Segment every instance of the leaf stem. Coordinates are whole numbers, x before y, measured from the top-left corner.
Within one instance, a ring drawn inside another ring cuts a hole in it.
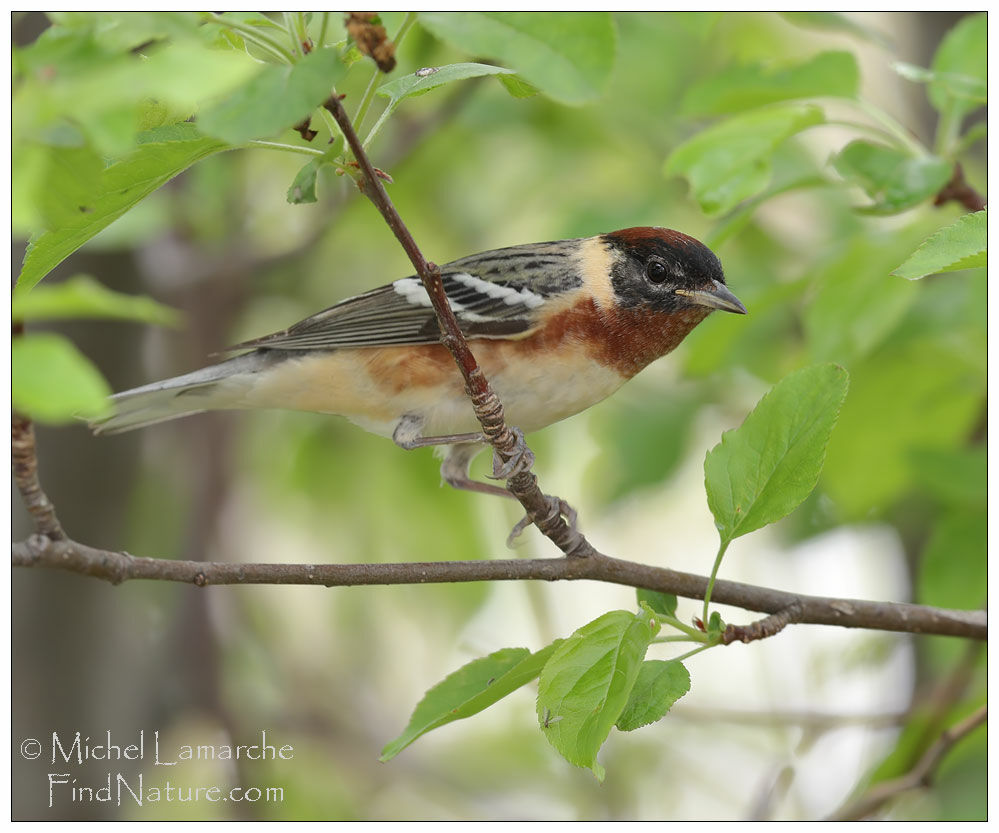
[[[330,16],[330,12],[321,12],[320,27],[316,41],[316,45],[321,47],[325,45],[325,41],[329,25]]]
[[[676,642],[705,642],[705,638],[697,638],[685,635],[668,635],[670,636],[655,637],[650,641],[654,644]],[[700,636],[702,637],[705,635],[701,634]]]
[[[702,619],[706,628],[709,620],[709,607],[710,601],[718,571],[725,553],[730,542],[730,539],[722,538],[709,578],[708,584],[705,592]]]
[[[712,642],[700,646],[678,657],[674,658],[674,661],[680,662],[710,648],[714,647],[720,643]]]
[[[259,140],[252,140],[243,144],[242,147],[247,148],[256,148],[276,150],[318,157],[324,156],[324,151],[309,147],[267,141]]]
[[[275,39],[265,34],[254,27],[237,20],[226,18],[215,12],[209,12],[211,22],[214,22],[241,34],[245,40],[251,41],[264,50],[270,53],[284,62],[289,64],[294,63],[293,55]]]
[[[940,116],[937,127],[934,144],[934,151],[941,156],[947,158],[953,152],[958,143],[961,119],[956,117],[954,102],[952,101],[944,109]]]
[[[308,35],[303,12],[284,12],[285,26],[292,43],[292,53],[295,58],[299,58],[304,57],[305,49],[303,45],[308,39]]]
[[[859,108],[880,123],[892,137],[911,151],[916,156],[922,158],[929,156],[930,152],[924,145],[912,136],[910,132],[885,111],[865,99],[857,97],[856,103]]]
[[[829,119],[821,124],[812,126],[816,128],[827,126],[840,127],[847,127],[876,136],[880,138],[895,139],[897,135],[885,127],[867,122],[850,120],[851,119]]]
[[[666,624],[680,631],[688,637],[697,641],[705,642],[705,633],[684,623],[674,616],[666,614],[657,613],[656,616],[661,623]]]
[[[377,82],[382,72],[376,67],[365,91],[353,121],[359,130],[373,101],[377,88]],[[409,11],[404,19],[394,39],[394,43],[397,49],[416,21],[416,14]],[[390,102],[361,145],[366,148],[384,121],[390,113],[389,108],[394,109]]]

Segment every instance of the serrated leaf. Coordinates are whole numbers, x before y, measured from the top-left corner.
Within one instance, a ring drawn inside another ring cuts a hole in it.
[[[672,594],[663,593],[642,588],[638,588],[636,591],[637,600],[639,604],[644,603],[654,612],[671,616],[675,614],[678,604],[678,600],[676,596]]]
[[[659,720],[666,714],[674,703],[690,690],[690,679],[688,671],[680,661],[645,660],[641,665],[639,673],[627,703],[616,723],[617,728],[622,731],[631,731]]]
[[[854,98],[859,90],[859,70],[854,56],[847,52],[824,52],[807,61],[789,66],[766,66],[757,64],[746,66],[731,67],[712,77],[701,80],[688,87],[681,104],[682,113],[692,115],[717,115],[742,111],[781,101],[821,96]]]
[[[588,768],[602,781],[605,769],[596,761],[596,755],[627,703],[649,644],[655,632],[645,614],[637,615],[624,611],[612,611],[581,627],[560,645],[541,671],[537,708],[539,723],[548,740],[563,757],[574,765]]]
[[[390,760],[423,734],[455,720],[466,718],[481,711],[537,677],[545,663],[562,641],[558,640],[533,654],[526,648],[503,649],[469,663],[429,690],[417,706],[406,728],[399,736],[384,747],[380,756],[381,761]]]
[[[110,290],[87,275],[78,275],[58,284],[38,286],[31,291],[15,290],[12,300],[12,320],[17,321],[29,321],[86,318],[105,318],[141,321],[168,326],[177,326],[180,317],[177,311],[148,297],[128,295]]]
[[[705,212],[711,214],[729,211],[742,201],[762,191],[770,181],[772,170],[771,157],[782,142],[808,127],[824,122],[823,112],[816,106],[785,106],[762,108],[738,115],[704,130],[675,149],[666,160],[665,171],[668,175],[683,175],[689,180],[695,197]]]
[[[99,189],[87,203],[87,210],[80,212],[65,224],[31,237],[17,285],[23,291],[30,289],[64,259],[149,194],[200,159],[228,148],[220,141],[199,136],[192,125],[176,125],[152,131],[143,138],[149,139],[123,160],[105,169],[101,176]]]
[[[456,81],[491,75],[515,75],[514,71],[503,67],[479,63],[458,63],[437,67],[426,67],[382,85],[377,91],[379,95],[390,99],[389,107],[395,107],[403,100],[409,97],[422,95],[434,89]]]
[[[955,96],[953,85],[944,79],[955,76],[976,80],[983,85],[987,85],[987,17],[983,12],[963,18],[944,36],[931,64],[931,69],[941,77],[929,84],[928,97],[938,113],[947,113],[955,120],[959,120],[982,104],[976,97]]]
[[[710,507],[723,544],[783,518],[799,505],[814,488],[822,468],[827,444],[847,392],[849,374],[842,368],[831,363],[805,368],[787,376],[763,397],[739,428],[723,434],[721,442],[708,452],[705,461],[705,483]]]
[[[434,35],[466,53],[497,59],[510,66],[529,83],[554,100],[571,105],[584,104],[600,96],[609,80],[615,57],[615,35],[613,21],[609,13],[599,12],[569,14],[552,12],[420,12],[419,22]]]
[[[913,156],[898,148],[858,140],[850,143],[833,160],[834,167],[841,176],[862,188],[874,203],[861,208],[862,212],[882,215],[898,213],[913,207],[935,195],[947,184],[953,174],[952,163],[935,156]]]
[[[108,399],[110,388],[95,366],[65,337],[52,333],[32,333],[14,338],[11,343],[12,407],[34,420],[55,424],[69,423],[77,417],[93,418],[103,416],[110,411]]]
[[[206,135],[222,139],[231,144],[241,144],[251,140],[271,137],[299,123],[330,95],[333,87],[347,72],[334,49],[315,49],[294,66],[274,65],[265,67],[251,80],[222,102],[202,113],[198,120],[199,129]]]
[[[906,261],[891,273],[910,280],[916,280],[931,274],[940,273],[987,266],[987,209],[964,215],[953,224],[942,229],[924,241]]]

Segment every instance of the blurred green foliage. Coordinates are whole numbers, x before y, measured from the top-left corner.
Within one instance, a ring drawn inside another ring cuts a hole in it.
[[[984,185],[985,14],[964,16],[919,67],[877,20],[831,14],[383,14],[390,37],[405,29],[395,72],[384,79],[349,40],[335,14],[53,13],[43,34],[13,50],[13,229],[30,241],[17,284],[28,323],[96,309],[149,322],[158,307],[103,297],[46,307],[44,291],[71,295],[72,284],[35,286],[75,252],[146,251],[165,239],[182,242],[200,261],[249,264],[243,303],[219,324],[230,342],[278,329],[337,300],[412,272],[403,254],[354,186],[349,156],[319,104],[336,84],[375,160],[393,176],[390,194],[427,256],[440,263],[485,248],[653,224],[682,229],[711,243],[750,316],[710,318],[669,358],[584,419],[595,453],[567,498],[588,501],[587,512],[611,516],[631,498],[668,489],[684,464],[741,421],[764,391],[803,366],[833,361],[850,373],[850,389],[829,444],[817,491],[779,530],[788,540],[809,538],[836,526],[883,523],[903,542],[917,602],[969,608],[983,604],[985,559],[986,214],[955,203],[931,205],[960,163],[972,189]],[[455,633],[487,613],[495,591],[480,585],[334,590],[335,606],[293,589],[232,591],[235,627],[225,636],[222,695],[246,727],[280,717],[314,767],[315,784],[294,776],[293,803],[259,811],[266,818],[503,814],[437,795],[428,780],[410,804],[372,786],[398,776],[342,763],[375,757],[367,733],[383,742],[397,732],[399,719],[364,713],[371,692],[393,692],[399,714],[417,702],[425,665],[436,680],[453,670]],[[430,451],[405,454],[335,418],[278,412],[238,416],[231,480],[241,484],[236,526],[247,530],[233,549],[271,541],[282,559],[301,560],[307,542],[322,541],[324,557],[345,561],[455,559],[494,556],[516,509],[440,488]],[[13,344],[14,405],[39,420],[58,423],[101,408],[107,385],[68,339],[32,332]],[[183,519],[199,511],[179,459],[155,449],[132,489],[127,541],[101,543],[170,558],[183,552]],[[899,804],[899,812],[938,818],[984,817],[984,784],[960,774],[983,770],[981,733],[955,748],[928,805]],[[903,772],[935,738],[923,728],[950,726],[984,695],[984,678],[976,665],[966,696],[927,718],[917,709],[872,781]],[[510,763],[496,789],[529,790],[552,764],[521,734],[523,711],[494,747],[495,761]],[[639,735],[607,753],[639,783],[664,783],[668,751]],[[613,808],[570,773],[557,800],[583,814],[635,818],[629,804]],[[924,640],[918,650],[921,680],[946,680],[958,660],[954,640]],[[506,66],[500,85],[456,68],[429,77],[450,82],[428,90],[417,70],[488,61]],[[549,454],[565,425],[531,438],[542,483],[566,461]],[[460,783],[478,768],[458,741],[432,772]],[[179,273],[130,289],[173,298],[187,280]],[[536,595],[529,604],[541,645],[558,636]],[[929,101],[939,118],[927,125],[902,94]],[[577,761],[598,770],[595,744],[581,751],[567,738]],[[570,720],[543,726],[542,734],[569,735]],[[294,129],[311,111],[312,143]],[[176,425],[155,436],[169,439],[197,429]],[[579,610],[575,626],[609,609]],[[615,721],[598,717],[600,741]]]

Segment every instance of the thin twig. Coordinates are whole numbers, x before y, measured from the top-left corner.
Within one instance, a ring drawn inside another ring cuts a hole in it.
[[[462,375],[473,407],[484,433],[504,466],[531,458],[522,439],[506,425],[502,405],[475,360],[447,299],[438,267],[427,261],[396,210],[364,149],[338,96],[333,94],[323,105],[338,123],[364,176],[360,187],[377,208],[411,260],[429,295],[442,331],[441,341],[452,355]],[[562,517],[563,502],[544,495],[538,486],[536,478],[528,466],[516,465],[506,484],[508,489],[522,504],[530,520],[568,556],[596,556],[596,551],[582,535]]]
[[[944,732],[909,772],[897,778],[877,784],[858,799],[840,810],[830,820],[836,821],[855,820],[867,818],[882,808],[885,804],[903,793],[914,789],[930,787],[940,764],[950,749],[987,721],[987,705],[983,705],[964,720]]]
[[[53,567],[105,580],[117,584],[127,580],[150,579],[188,583],[198,586],[244,584],[310,585],[333,587],[516,580],[593,580],[658,591],[696,599],[702,599],[708,583],[706,577],[618,559],[600,554],[570,558],[347,564],[295,564],[219,563],[134,557],[126,553],[104,551],[68,540],[54,541],[38,534],[25,541],[12,544],[13,565]],[[719,603],[773,615],[791,609],[799,611],[794,620],[799,623],[986,639],[988,618],[985,610],[959,611],[918,605],[802,595],[720,579],[714,586],[712,597]]]
[[[781,631],[789,624],[799,622],[801,613],[801,607],[799,603],[795,603],[763,619],[745,626],[728,625],[722,636],[722,644],[729,644],[736,641],[745,643],[774,636]]]

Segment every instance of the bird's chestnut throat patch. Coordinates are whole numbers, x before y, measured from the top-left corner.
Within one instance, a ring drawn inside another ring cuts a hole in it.
[[[599,307],[590,297],[553,317],[542,330],[519,342],[519,346],[527,349],[550,350],[565,349],[568,343],[574,343],[594,360],[629,379],[652,362],[675,349],[698,323],[711,312],[706,307],[688,307],[671,313],[616,307],[608,309]]]

